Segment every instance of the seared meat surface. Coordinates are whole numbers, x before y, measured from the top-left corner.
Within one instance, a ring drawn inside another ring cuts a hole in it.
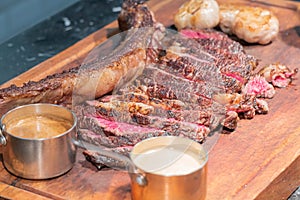
[[[131,28],[152,27],[154,27],[157,22],[156,21],[153,14],[148,8],[146,4],[143,4],[148,0],[125,0],[123,3],[122,8],[123,8],[120,13],[118,19],[119,28],[121,31],[125,31]]]

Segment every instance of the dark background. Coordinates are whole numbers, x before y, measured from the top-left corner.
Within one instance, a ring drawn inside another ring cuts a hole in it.
[[[116,19],[120,9],[122,0],[0,0],[0,84],[1,84],[22,73],[41,62],[57,54],[68,47]]]

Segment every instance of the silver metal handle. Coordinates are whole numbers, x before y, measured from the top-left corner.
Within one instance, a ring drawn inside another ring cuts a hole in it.
[[[114,168],[118,170],[123,170],[128,171],[130,175],[132,180],[136,182],[141,186],[143,186],[147,185],[147,181],[146,176],[138,171],[133,163],[130,158],[120,154],[106,150],[104,147],[94,145],[83,140],[83,139],[80,134],[78,134],[76,139],[73,138],[73,143],[78,147],[86,150],[95,151],[99,153],[101,155],[119,161],[124,164],[117,166],[110,166],[110,163],[104,163],[108,166]]]
[[[114,168],[118,170],[123,170],[128,171],[131,176],[131,179],[141,186],[146,186],[147,184],[147,180],[145,175],[137,170],[135,166],[129,158],[120,154],[113,152],[107,151],[100,147],[89,143],[84,141],[82,139],[80,140],[73,140],[73,143],[78,147],[86,150],[95,151],[102,155],[103,156],[114,159],[115,160],[120,161],[125,165],[119,165],[118,167],[114,165],[115,166],[110,166],[110,163],[104,163],[108,166]]]
[[[5,125],[4,125],[0,127],[0,145],[6,145],[7,142],[5,137],[2,132],[2,130],[6,129],[5,128]]]
[[[137,183],[138,185],[142,186],[146,186],[148,183],[147,179],[145,174],[139,173],[133,173],[135,174],[131,174],[131,179]]]

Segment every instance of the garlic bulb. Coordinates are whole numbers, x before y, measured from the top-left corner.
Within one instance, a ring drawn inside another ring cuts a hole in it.
[[[197,29],[212,28],[218,25],[219,21],[219,7],[218,3],[214,0],[190,0],[190,1],[183,4],[179,9],[174,18],[175,25],[178,30],[180,30],[186,28],[195,28]]]
[[[268,10],[258,7],[254,7],[238,5],[228,4],[220,4],[220,23],[219,25],[222,31],[229,34],[235,34],[239,38],[244,40],[247,42],[251,43],[268,44],[277,37],[279,30],[279,22],[275,15]]]

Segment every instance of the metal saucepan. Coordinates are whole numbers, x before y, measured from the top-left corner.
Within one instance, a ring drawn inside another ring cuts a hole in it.
[[[132,150],[129,158],[116,153],[99,149],[99,147],[81,140],[78,140],[76,145],[88,150],[97,151],[100,155],[108,157],[119,161],[119,166],[111,165],[111,162],[105,163],[110,167],[128,171],[131,179],[131,192],[133,200],[151,200],[155,199],[166,200],[204,200],[206,195],[206,181],[208,154],[202,145],[187,138],[172,136],[159,136],[146,139],[136,144]]]
[[[124,156],[110,151],[104,150],[100,147],[86,142],[82,140],[76,129],[77,123],[76,116],[69,110],[61,106],[50,104],[30,104],[13,109],[5,114],[1,119],[0,144],[3,144],[3,162],[6,169],[17,176],[30,179],[43,179],[52,178],[63,174],[70,170],[74,164],[76,159],[76,151],[77,147],[89,150],[96,151],[101,155],[114,159],[123,163],[121,169],[128,171],[131,178],[132,197],[134,200],[141,199],[145,200],[150,199],[168,199],[177,200],[193,199],[201,200],[205,198],[206,188],[206,180],[207,162],[208,156],[202,145],[196,142],[186,138],[171,136],[167,136],[155,137],[144,140],[135,145],[129,157]],[[36,120],[45,117],[47,118],[46,130],[41,122],[34,124],[33,128],[26,124],[27,119]],[[32,134],[32,129],[40,129],[40,132]],[[55,125],[56,121],[60,123]]]
[[[3,150],[2,154],[3,158],[3,164],[8,171],[20,177],[31,179],[45,179],[58,176],[70,170],[76,161],[76,147],[72,141],[75,136],[77,123],[76,116],[71,112],[63,107],[51,104],[29,104],[12,109],[2,116],[1,121],[0,142],[3,146]],[[56,135],[52,133],[56,131]],[[64,127],[57,127],[59,126],[66,126]]]
[[[139,142],[133,149],[130,155],[130,157],[136,169],[131,175],[132,198],[135,200],[141,199],[146,200],[158,199],[165,200],[201,200],[205,199],[206,191],[207,154],[203,147],[198,143],[186,138],[171,136],[164,136],[160,137],[152,138]]]

